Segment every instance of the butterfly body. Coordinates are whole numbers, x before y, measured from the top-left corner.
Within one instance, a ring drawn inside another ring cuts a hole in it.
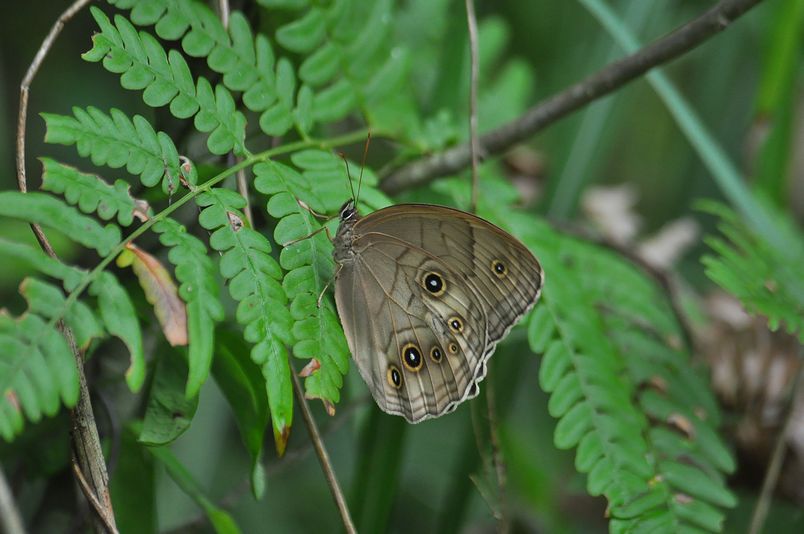
[[[406,204],[388,207],[361,218],[352,200],[341,208],[339,226],[334,242],[334,257],[338,267],[335,285],[336,302],[349,346],[360,373],[380,408],[389,413],[401,415],[413,423],[450,412],[462,401],[477,395],[479,383],[486,375],[486,363],[497,343],[537,301],[543,282],[543,273],[537,259],[512,236],[481,218],[452,208],[419,204]]]

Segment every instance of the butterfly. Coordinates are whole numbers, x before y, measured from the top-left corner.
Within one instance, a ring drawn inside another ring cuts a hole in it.
[[[453,208],[423,204],[399,204],[360,217],[354,199],[343,204],[339,212],[339,226],[333,241],[336,266],[335,291],[336,304],[348,344],[359,371],[381,409],[415,423],[451,412],[463,401],[476,396],[487,369],[487,363],[497,344],[538,300],[544,280],[544,273],[538,261],[528,249],[513,236],[480,217]]]

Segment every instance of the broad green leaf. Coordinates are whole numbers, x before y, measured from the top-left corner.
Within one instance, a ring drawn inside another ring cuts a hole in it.
[[[187,398],[184,393],[186,377],[188,370],[186,362],[177,350],[165,347],[159,354],[154,373],[153,384],[149,393],[146,411],[141,431],[138,438],[141,443],[151,446],[165,445],[173,441],[189,428],[198,405],[198,397]]]
[[[234,414],[242,440],[251,458],[252,463],[251,482],[252,492],[257,499],[261,498],[264,492],[265,476],[261,461],[264,436],[269,419],[268,401],[263,380],[260,377],[260,370],[248,356],[248,348],[240,335],[229,331],[219,331],[216,341],[216,356],[213,363],[212,372],[217,383],[227,400]]]

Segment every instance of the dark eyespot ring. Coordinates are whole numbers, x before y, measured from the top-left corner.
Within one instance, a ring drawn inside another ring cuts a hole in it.
[[[396,389],[400,388],[402,383],[402,379],[400,371],[394,365],[390,365],[387,370],[387,380],[391,386]]]
[[[450,329],[453,333],[459,333],[463,331],[463,323],[461,319],[456,316],[452,316],[448,321],[448,325]]]
[[[457,354],[459,349],[457,344],[453,342],[451,342],[448,346],[448,351],[452,354]]]
[[[491,263],[492,272],[499,278],[504,278],[508,273],[506,265],[500,261],[495,259]]]
[[[415,372],[421,368],[423,361],[419,348],[411,342],[402,347],[401,354],[402,361],[406,368]]]
[[[440,362],[443,356],[441,349],[437,346],[433,346],[430,351],[430,356],[433,361],[437,363]]]
[[[443,295],[446,289],[446,284],[442,276],[435,272],[427,272],[422,278],[422,286],[435,297]]]

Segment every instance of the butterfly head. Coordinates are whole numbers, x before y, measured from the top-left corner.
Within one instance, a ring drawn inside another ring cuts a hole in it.
[[[339,218],[341,223],[348,222],[354,222],[358,218],[358,214],[356,208],[354,199],[350,199],[342,205],[339,211]]]

